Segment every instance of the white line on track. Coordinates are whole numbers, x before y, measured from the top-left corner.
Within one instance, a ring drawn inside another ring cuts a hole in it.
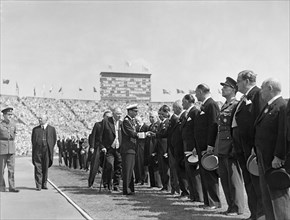
[[[73,207],[77,209],[82,216],[87,220],[93,220],[93,218],[81,208],[72,200],[63,192],[51,181],[48,178],[48,182],[63,196]]]

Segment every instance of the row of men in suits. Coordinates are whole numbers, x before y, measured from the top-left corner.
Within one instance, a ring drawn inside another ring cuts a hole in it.
[[[281,85],[277,80],[271,79],[264,81],[261,89],[256,86],[256,74],[252,71],[246,70],[239,73],[236,81],[229,77],[222,84],[222,93],[226,100],[220,111],[216,102],[211,98],[210,89],[206,84],[199,84],[195,91],[195,96],[202,106],[196,107],[194,95],[188,94],[183,97],[182,102],[178,101],[173,104],[174,115],[168,106],[164,105],[159,109],[158,116],[154,112],[150,113],[150,126],[143,130],[139,130],[134,120],[138,113],[138,107],[134,105],[128,106],[126,116],[121,123],[120,118],[121,114],[102,121],[99,125],[98,137],[93,137],[94,140],[106,154],[107,161],[112,161],[109,157],[114,157],[114,162],[105,162],[109,171],[104,183],[111,184],[110,179],[114,178],[113,166],[116,167],[115,161],[122,164],[123,194],[130,195],[134,193],[134,186],[133,173],[144,165],[148,165],[148,170],[152,186],[156,184],[154,171],[158,170],[161,178],[162,190],[166,190],[170,187],[177,192],[181,192],[181,196],[188,194],[191,201],[203,201],[206,209],[215,209],[221,206],[219,194],[219,175],[227,197],[228,209],[225,214],[230,215],[238,215],[243,213],[244,209],[242,184],[244,184],[248,199],[248,205],[252,215],[247,219],[258,219],[264,215],[269,219],[289,219],[289,188],[281,190],[271,190],[265,180],[265,173],[268,168],[278,168],[287,165],[287,148],[285,119],[286,115],[286,104],[280,95]],[[204,168],[200,162],[204,153],[211,153],[216,152],[220,159],[220,169],[209,170]],[[257,154],[259,167],[259,176],[252,175],[247,168],[247,161],[251,154]],[[185,156],[186,151],[199,157],[199,163],[192,165]],[[145,138],[144,150],[139,151],[138,144]],[[237,101],[235,97],[237,90],[243,94],[241,100]],[[145,157],[135,165],[138,152]],[[119,152],[121,156],[115,157],[114,151]],[[144,180],[143,170],[139,178]],[[286,211],[282,211],[281,207]]]
[[[91,154],[89,151],[89,146],[88,139],[87,137],[81,138],[73,136],[70,138],[64,138],[66,137],[60,138],[60,136],[57,140],[57,144],[59,157],[59,165],[62,165],[64,162],[64,165],[75,169],[79,168],[81,169],[88,170],[89,168],[89,157]]]

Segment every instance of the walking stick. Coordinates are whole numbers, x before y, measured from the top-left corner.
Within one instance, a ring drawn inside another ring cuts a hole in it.
[[[106,156],[106,152],[104,152],[104,159],[102,169],[103,167],[102,171],[101,180],[99,188],[99,192],[101,192],[101,189],[103,181],[103,177],[105,169]]]

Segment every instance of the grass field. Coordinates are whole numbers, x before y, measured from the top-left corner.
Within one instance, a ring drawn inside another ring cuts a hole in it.
[[[63,166],[53,165],[49,170],[49,179],[77,204],[84,210],[94,219],[140,219],[185,220],[190,219],[205,220],[240,219],[250,216],[248,209],[246,209],[244,214],[236,217],[228,217],[219,213],[225,211],[227,207],[222,189],[220,190],[222,201],[222,208],[210,211],[206,211],[199,207],[202,203],[191,202],[187,199],[181,199],[176,196],[178,195],[172,195],[168,192],[160,192],[158,188],[151,188],[147,185],[136,185],[136,194],[132,196],[125,196],[120,192],[107,193],[103,189],[99,192],[100,180],[100,175],[97,175],[95,181],[93,189],[88,188],[88,177],[89,173],[78,169],[71,169]]]

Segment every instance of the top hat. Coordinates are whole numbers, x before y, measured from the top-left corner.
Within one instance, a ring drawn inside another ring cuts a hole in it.
[[[223,86],[228,86],[236,90],[237,91],[238,90],[237,83],[235,80],[230,77],[226,77],[226,82],[222,83],[219,84]]]
[[[212,171],[217,169],[218,167],[218,157],[212,153],[207,152],[207,153],[204,154],[201,159],[201,163],[204,168],[205,169],[209,171]]]
[[[259,176],[258,166],[257,159],[256,155],[252,154],[253,155],[250,155],[247,161],[246,166],[248,170],[252,175]]]
[[[286,189],[290,187],[290,175],[283,167],[276,169],[272,168],[268,169],[265,173],[265,178],[268,185],[271,189],[277,189],[281,190]]]

